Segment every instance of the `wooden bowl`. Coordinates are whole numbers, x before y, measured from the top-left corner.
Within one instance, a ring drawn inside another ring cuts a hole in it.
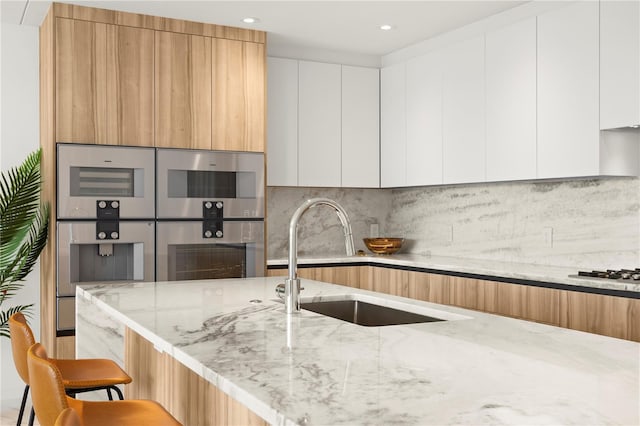
[[[399,251],[405,239],[401,238],[385,238],[379,237],[377,238],[362,238],[367,248],[372,252],[376,254],[382,254],[389,255]]]

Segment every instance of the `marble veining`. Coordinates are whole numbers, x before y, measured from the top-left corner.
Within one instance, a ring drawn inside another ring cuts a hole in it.
[[[476,312],[303,279],[303,297],[319,300],[355,293],[387,303],[409,305],[416,309],[430,309],[453,319],[435,323],[380,327],[362,327],[306,311],[287,317],[280,302],[273,299],[278,277],[253,279],[82,286],[77,289],[78,312],[100,311],[140,334],[274,425],[348,425],[363,424],[434,425],[457,424],[640,424],[640,347],[637,343]],[[78,323],[92,323],[92,315],[78,316]],[[78,348],[93,344],[77,335]]]
[[[631,268],[640,267],[640,187],[638,178],[609,178],[569,179],[553,181],[509,182],[386,189],[268,188],[267,220],[268,240],[267,259],[287,258],[287,223],[296,207],[308,198],[324,196],[337,199],[346,209],[354,226],[354,238],[357,248],[364,249],[361,239],[369,236],[369,224],[380,224],[380,236],[404,237],[406,241],[401,253],[479,259],[483,260],[561,266],[584,269]],[[340,228],[334,218],[319,212],[308,218],[301,229],[300,256],[342,255],[343,251]]]

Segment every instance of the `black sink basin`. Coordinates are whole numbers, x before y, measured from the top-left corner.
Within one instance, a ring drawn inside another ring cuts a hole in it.
[[[431,322],[446,321],[442,319],[414,313],[356,300],[338,300],[336,301],[310,302],[301,304],[301,308],[307,310],[359,325],[366,326],[382,326]]]

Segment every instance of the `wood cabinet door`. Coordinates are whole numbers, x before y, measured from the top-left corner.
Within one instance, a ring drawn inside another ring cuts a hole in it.
[[[212,115],[211,103],[212,95],[212,85],[211,38],[207,37],[157,31],[155,31],[155,130],[157,147],[167,147],[201,149],[211,149]]]
[[[263,44],[223,39],[213,39],[212,44],[213,70],[213,105],[212,110],[213,138],[212,149],[219,150],[246,151],[264,152],[265,144],[265,113],[266,93],[265,70],[265,52]]]
[[[91,22],[57,18],[55,27],[56,35],[55,59],[56,63],[56,142],[102,143],[106,140],[105,127],[106,114],[104,101],[105,97],[106,25]]]
[[[104,143],[113,145],[154,146],[153,117],[154,31],[146,29],[112,25],[107,25],[106,55],[106,139]]]

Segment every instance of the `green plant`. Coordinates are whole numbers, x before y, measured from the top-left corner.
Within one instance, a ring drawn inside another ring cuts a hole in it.
[[[39,150],[30,154],[21,165],[6,172],[2,171],[0,179],[0,307],[18,291],[24,284],[25,277],[30,273],[47,240],[49,219],[49,205],[40,203],[40,194],[41,180],[40,167],[41,151]],[[5,310],[0,310],[0,336],[9,337],[8,322],[9,317],[17,312],[23,312],[28,315],[33,304],[13,306]]]

